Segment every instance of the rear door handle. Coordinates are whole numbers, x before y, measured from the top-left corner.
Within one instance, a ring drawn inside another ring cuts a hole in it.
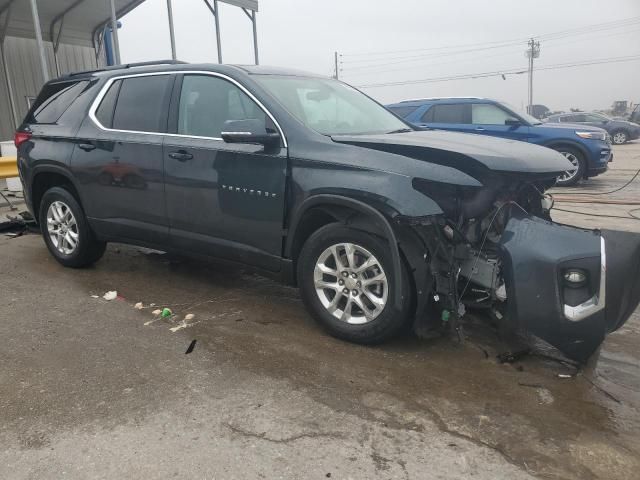
[[[95,145],[88,143],[82,143],[78,145],[79,148],[87,152],[95,149],[96,147]]]
[[[169,157],[182,162],[193,159],[193,155],[185,151],[175,151],[177,152],[173,152],[169,153]]]
[[[475,130],[478,131],[485,131],[485,128],[481,127],[476,127]]]

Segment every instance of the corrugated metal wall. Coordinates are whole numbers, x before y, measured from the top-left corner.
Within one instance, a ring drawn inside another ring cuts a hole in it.
[[[41,71],[38,48],[35,40],[15,37],[7,37],[5,41],[5,49],[18,117],[21,121],[28,109],[27,97],[36,97],[44,81]],[[97,68],[95,54],[92,48],[61,44],[58,53],[60,74]],[[12,139],[15,126],[12,118],[6,83],[4,79],[3,70],[0,68],[0,140]],[[50,79],[57,76],[52,46],[50,42],[45,42]],[[102,58],[99,64],[104,64]],[[2,61],[0,57],[0,67]]]

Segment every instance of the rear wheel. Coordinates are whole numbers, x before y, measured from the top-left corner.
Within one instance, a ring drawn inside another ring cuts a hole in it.
[[[578,181],[584,177],[586,166],[584,157],[582,153],[575,149],[567,147],[559,147],[555,149],[564,156],[576,167],[576,169],[566,171],[557,178],[556,184],[560,186],[570,186],[575,185]]]
[[[612,142],[617,145],[625,144],[628,140],[628,136],[626,132],[621,130],[613,133],[612,138]]]
[[[393,337],[407,322],[410,305],[410,283],[406,269],[402,266],[402,294],[400,312],[395,309],[395,279],[388,245],[383,240],[368,233],[336,224],[331,224],[316,231],[306,242],[298,260],[298,276],[301,293],[306,306],[323,327],[333,336],[353,342],[367,344],[378,343]]]
[[[44,193],[40,206],[39,219],[40,225],[45,242],[51,254],[63,265],[69,267],[82,267],[92,264],[101,258],[106,248],[106,243],[98,241],[90,228],[83,211],[76,199],[69,191],[61,187],[53,187]]]

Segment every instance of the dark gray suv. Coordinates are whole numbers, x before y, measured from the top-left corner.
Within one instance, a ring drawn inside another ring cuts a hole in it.
[[[640,299],[640,241],[632,234],[581,230],[551,222],[552,200],[544,193],[571,164],[557,151],[520,142],[441,131],[422,131],[412,127],[357,90],[336,80],[284,69],[162,62],[152,65],[132,65],[65,76],[47,83],[16,133],[19,168],[30,210],[39,221],[47,248],[64,266],[81,267],[99,260],[108,241],[135,244],[188,255],[218,257],[247,264],[298,287],[309,311],[332,335],[355,342],[374,343],[390,338],[411,320],[419,331],[442,329],[457,332],[468,308],[487,311],[504,326],[539,336],[580,362],[589,358],[607,334],[623,325]]]
[[[544,122],[557,123],[580,124],[594,126],[602,128],[607,131],[611,138],[613,144],[620,145],[632,140],[640,138],[640,125],[629,121],[613,119],[601,113],[574,112],[570,113],[550,115]]]

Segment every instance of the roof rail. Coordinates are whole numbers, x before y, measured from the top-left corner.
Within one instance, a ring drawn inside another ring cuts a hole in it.
[[[404,103],[417,102],[434,100],[438,100],[461,99],[483,100],[487,99],[483,97],[467,96],[452,96],[448,97],[425,97],[425,98],[405,100],[398,103]]]
[[[74,72],[62,76],[62,78],[69,77],[86,74],[95,73],[106,71],[117,70],[140,67],[158,65],[165,65],[186,64],[187,62],[176,60],[168,59],[166,60],[160,60],[141,62],[132,63],[117,65],[109,66],[97,69]]]

